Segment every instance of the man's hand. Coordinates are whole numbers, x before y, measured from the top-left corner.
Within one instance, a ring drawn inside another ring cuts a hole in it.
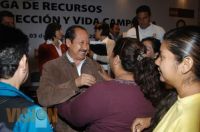
[[[142,132],[144,129],[149,127],[151,122],[151,118],[149,117],[147,118],[136,118],[133,123],[131,127],[132,132]]]
[[[83,74],[85,73],[81,74],[78,78],[75,79],[75,83],[77,87],[80,87],[86,85],[87,86],[91,86],[96,83],[96,80],[94,76],[87,74]]]

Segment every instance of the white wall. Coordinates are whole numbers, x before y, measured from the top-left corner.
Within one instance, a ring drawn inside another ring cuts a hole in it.
[[[143,4],[150,5],[152,12],[152,20],[155,21],[159,25],[165,28],[166,31],[170,29],[175,27],[176,21],[180,18],[174,17],[169,16],[169,7],[176,8],[180,8],[191,9],[195,10],[195,19],[188,19],[181,18],[185,20],[186,24],[190,24],[197,25],[199,20],[198,13],[199,0],[0,0],[0,10],[9,10],[13,12],[17,16],[17,20],[16,27],[21,28],[30,38],[30,46],[31,68],[32,70],[36,70],[37,66],[36,67],[36,62],[33,58],[34,54],[34,49],[38,48],[39,44],[44,41],[42,36],[47,25],[46,21],[42,21],[39,23],[35,23],[32,21],[28,21],[31,17],[35,16],[33,19],[37,22],[39,17],[43,18],[47,15],[51,17],[55,16],[55,17],[59,18],[64,31],[71,25],[76,24],[80,24],[88,29],[89,33],[93,35],[93,28],[94,20],[97,20],[101,21],[105,18],[107,18],[106,22],[110,23],[113,19],[115,21],[119,19],[122,21],[124,20],[129,22],[135,15],[135,11],[137,7]],[[44,2],[48,3],[67,4],[73,4],[85,5],[91,9],[91,10],[98,6],[94,12],[91,11],[81,12],[73,10],[74,11],[68,11],[52,10],[53,9],[59,9],[54,6],[51,10],[46,10],[43,9]],[[126,25],[128,23],[122,23],[121,28],[123,32],[130,28],[130,24]],[[85,23],[85,20],[92,20],[92,23]],[[31,4],[30,8],[25,9],[25,7]],[[68,21],[65,21],[64,17],[67,18],[69,17]],[[26,16],[26,22],[22,18]],[[36,3],[34,7],[32,3]],[[77,20],[80,18],[80,21]]]

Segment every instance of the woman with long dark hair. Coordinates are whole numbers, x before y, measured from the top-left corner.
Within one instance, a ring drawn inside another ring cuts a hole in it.
[[[156,64],[158,65],[160,73],[160,80],[170,85],[177,91],[178,97],[177,101],[170,108],[167,113],[162,111],[162,109],[155,115],[159,114],[162,118],[158,124],[153,131],[155,132],[159,132],[163,131],[168,132],[199,132],[200,130],[200,70],[200,27],[194,26],[187,26],[171,30],[165,34],[164,39],[161,46],[159,58],[156,60]],[[140,122],[141,123],[135,123],[132,130],[136,131],[134,128],[138,129],[138,125],[144,128],[145,122],[144,124]],[[167,100],[164,100],[167,106]],[[160,112],[164,112],[161,115]],[[141,131],[141,127],[139,128]],[[159,116],[156,117],[159,118]]]

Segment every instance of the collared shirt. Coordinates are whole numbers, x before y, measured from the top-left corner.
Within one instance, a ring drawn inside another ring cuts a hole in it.
[[[86,127],[86,132],[130,132],[130,127],[135,117],[152,117],[154,113],[154,109],[150,101],[145,98],[142,92],[139,87],[134,81],[128,80],[124,80],[116,79],[118,80],[105,81],[101,83],[97,83],[89,88],[84,93],[80,94],[77,98],[72,101],[69,101],[58,105],[58,112],[63,118],[68,120],[68,122],[76,127]]]
[[[48,117],[46,113],[42,108],[38,106],[33,104],[34,105],[28,106],[28,107],[26,112],[18,113],[16,114],[20,114],[19,117],[15,123],[12,131],[15,132],[25,131],[30,132],[45,132],[43,131],[53,132],[52,127],[49,122]],[[23,98],[28,101],[33,102],[33,100],[21,92],[16,88],[12,86],[9,84],[2,82],[0,82],[0,96],[8,96],[13,97],[18,96]],[[1,104],[0,107],[1,110],[4,109]],[[0,115],[0,119],[1,121],[1,117]],[[14,112],[12,113],[14,114]],[[14,116],[16,115],[12,115]]]
[[[47,40],[46,44],[47,42],[47,44],[51,44],[55,47],[57,52],[59,56],[62,56],[62,52],[60,47],[62,43],[59,39],[58,41],[59,45],[59,49],[58,47],[54,45],[52,40]]]
[[[81,70],[82,66],[86,59],[86,57],[84,60],[80,61],[79,65],[78,66],[76,65],[77,70],[79,77],[81,74]],[[74,63],[75,62],[73,58],[69,55],[68,51],[67,50],[66,55],[70,62]]]

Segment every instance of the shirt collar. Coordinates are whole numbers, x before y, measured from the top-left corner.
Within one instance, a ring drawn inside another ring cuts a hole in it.
[[[81,75],[81,71],[83,63],[85,62],[86,58],[85,59],[81,61],[78,65],[76,65],[77,70],[79,77]],[[67,51],[66,54],[66,55],[69,61],[73,63],[74,63],[73,57],[72,59],[68,53]]]
[[[102,42],[105,43],[110,39],[107,37],[103,39]]]
[[[53,44],[53,41],[49,39],[45,42],[48,44]],[[63,43],[59,40],[58,39],[59,46]]]
[[[144,29],[143,29],[138,25],[139,30],[146,30],[153,26],[153,24],[151,22],[150,25]]]
[[[8,83],[0,82],[0,89],[1,93],[0,91],[0,96],[19,96],[24,98],[32,102],[34,102],[31,98],[27,96],[16,88],[9,84]]]

